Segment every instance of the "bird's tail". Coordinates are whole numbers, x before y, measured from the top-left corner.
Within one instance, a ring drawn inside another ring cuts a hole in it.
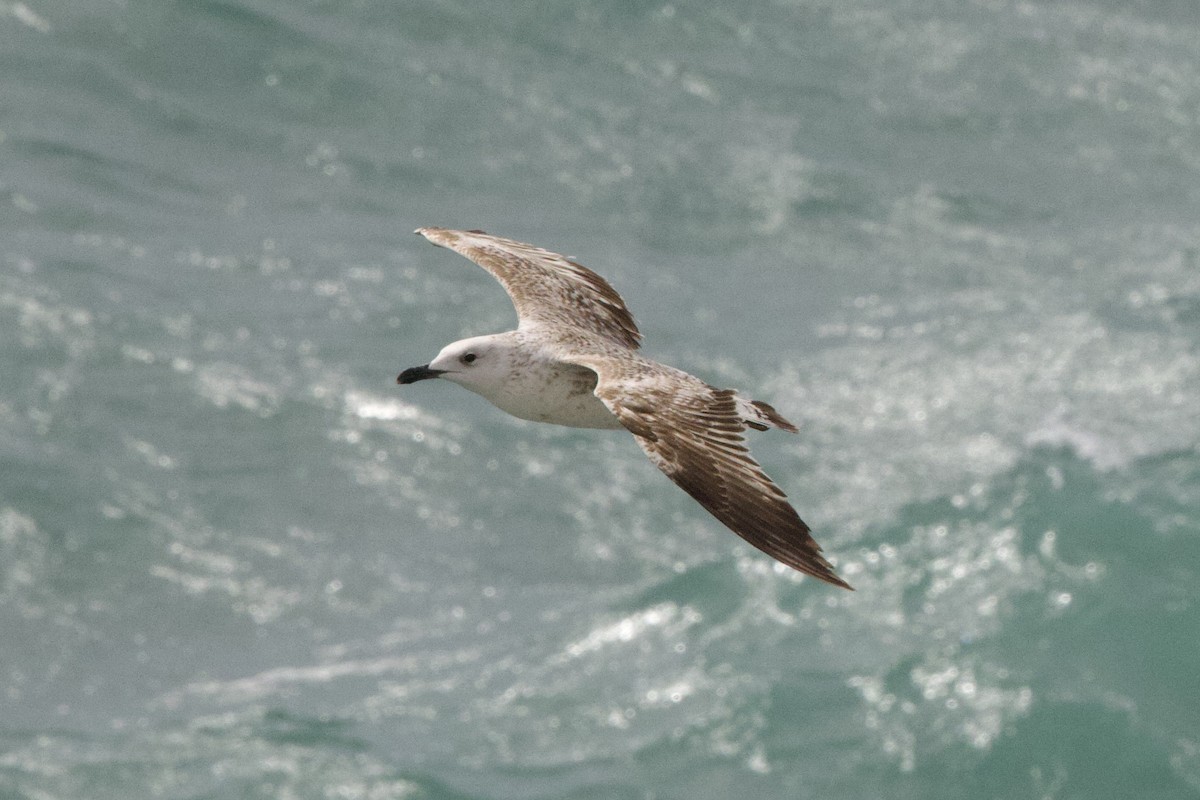
[[[737,396],[738,409],[746,425],[757,430],[764,431],[770,428],[777,428],[794,433],[798,432],[798,428],[775,410],[770,404],[756,400],[750,400]]]

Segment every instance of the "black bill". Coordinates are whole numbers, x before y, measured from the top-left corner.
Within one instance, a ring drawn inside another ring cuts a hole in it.
[[[398,376],[397,381],[400,384],[409,384],[428,379],[436,378],[443,374],[443,370],[430,369],[428,365],[413,367],[405,370]]]

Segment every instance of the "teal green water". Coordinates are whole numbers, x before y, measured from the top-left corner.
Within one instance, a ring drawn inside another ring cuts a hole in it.
[[[286,2],[267,0],[21,0],[0,9],[0,798],[913,798],[1198,798],[1200,787],[1200,10],[1188,2],[924,2],[638,3]],[[732,536],[654,469],[627,435],[524,424],[447,383],[396,387],[395,375],[459,337],[509,328],[514,316],[501,290],[482,270],[409,234],[418,225],[477,227],[569,253],[607,277],[628,297],[652,356],[773,403],[804,430],[755,436],[754,448],[858,591],[844,593],[780,569]]]

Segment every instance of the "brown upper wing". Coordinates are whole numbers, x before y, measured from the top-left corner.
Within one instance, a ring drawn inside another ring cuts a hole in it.
[[[499,280],[515,306],[522,328],[543,324],[565,329],[573,329],[600,336],[630,349],[638,349],[641,336],[631,315],[619,294],[599,275],[561,255],[517,241],[489,235],[481,231],[462,231],[426,226],[415,231],[433,243],[456,251],[482,267]]]
[[[784,494],[755,461],[743,443],[744,422],[739,414],[733,391],[714,388],[689,375],[660,365],[639,361],[641,369],[631,370],[626,360],[602,356],[584,356],[573,360],[594,369],[599,377],[595,393],[633,434],[650,459],[670,478],[735,533],[760,550],[788,566],[838,586],[851,589],[821,554],[821,549]]]

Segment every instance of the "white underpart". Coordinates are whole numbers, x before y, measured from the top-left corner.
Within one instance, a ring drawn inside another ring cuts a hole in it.
[[[589,369],[560,361],[551,354],[539,351],[535,342],[521,336],[505,350],[495,347],[484,358],[494,359],[507,358],[510,367],[505,371],[483,373],[476,380],[474,371],[467,369],[447,373],[443,377],[461,385],[480,395],[505,412],[522,419],[579,428],[619,429],[623,427],[619,420],[594,393],[597,375]],[[437,360],[430,365],[437,369]],[[504,335],[488,338],[501,339]]]

